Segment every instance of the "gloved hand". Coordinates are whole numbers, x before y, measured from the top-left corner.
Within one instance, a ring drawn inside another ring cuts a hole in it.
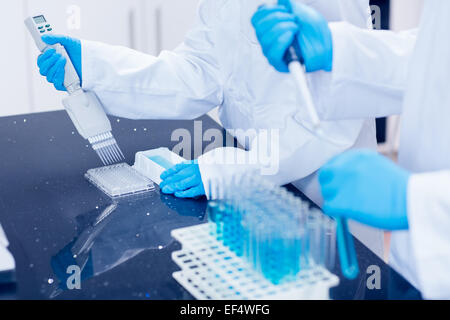
[[[388,230],[403,230],[408,229],[407,207],[407,189],[410,173],[399,167],[384,157],[372,151],[350,151],[333,159],[320,170],[319,179],[324,199],[323,209],[325,213],[332,216],[352,219],[373,227]]]
[[[288,72],[288,68],[284,58],[287,50],[293,43],[293,41],[297,41],[301,52],[300,53],[304,61],[307,72],[314,72],[320,70],[331,71],[333,55],[332,35],[326,20],[321,14],[309,6],[290,0],[279,0],[279,6],[261,6],[252,18],[252,23],[256,31],[257,36],[265,55],[273,66],[280,72]]]
[[[41,75],[47,77],[48,82],[52,83],[58,91],[66,91],[64,83],[66,59],[54,49],[50,48],[38,57],[38,65]],[[80,40],[64,36],[54,35],[45,35],[41,37],[46,44],[53,45],[59,43],[64,46],[68,54],[81,81],[82,77],[81,44]]]
[[[182,198],[193,198],[205,195],[205,191],[203,185],[199,168],[197,161],[191,161],[178,164],[162,173],[161,175],[162,183],[160,184],[160,188],[163,193],[169,194],[173,194],[177,197]]]
[[[275,5],[264,5],[259,7],[259,8],[252,18],[252,23],[255,29],[257,37],[261,45],[264,54],[275,69],[281,72],[289,72],[288,68],[284,60],[284,56],[287,50],[292,43],[299,29],[294,15],[290,13],[285,6]]]

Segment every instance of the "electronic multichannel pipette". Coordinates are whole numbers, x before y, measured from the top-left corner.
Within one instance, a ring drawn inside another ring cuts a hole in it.
[[[87,139],[102,161],[104,165],[109,165],[124,160],[124,156],[115,139],[112,134],[112,129],[111,124],[105,113],[101,103],[93,92],[85,92],[81,87],[81,81],[65,49],[62,45],[58,44],[50,46],[42,41],[41,37],[46,34],[51,34],[54,29],[43,15],[38,16],[30,17],[24,21],[35,42],[39,50],[43,52],[51,47],[64,56],[67,60],[65,68],[65,74],[64,85],[68,92],[69,96],[63,100],[63,104],[79,133],[83,138]]]

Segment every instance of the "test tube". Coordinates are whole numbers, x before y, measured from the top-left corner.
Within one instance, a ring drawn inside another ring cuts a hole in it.
[[[324,241],[325,245],[324,252],[324,267],[331,271],[335,268],[336,253],[336,229],[337,225],[335,220],[331,218],[324,216]]]
[[[309,268],[322,267],[333,268],[336,254],[336,225],[335,221],[322,214],[320,210],[310,208],[309,204],[296,197],[285,189],[276,187],[262,179],[254,176],[245,175],[240,177],[219,181],[215,194],[221,199],[210,204],[209,209],[211,213],[211,222],[215,224],[216,237],[237,255],[243,257],[256,271],[261,273],[270,281],[275,284],[280,284],[288,281],[295,280],[301,270]]]
[[[312,268],[317,265],[317,264],[320,259],[320,225],[319,220],[315,211],[309,210],[307,217],[307,224],[308,242],[307,268]]]

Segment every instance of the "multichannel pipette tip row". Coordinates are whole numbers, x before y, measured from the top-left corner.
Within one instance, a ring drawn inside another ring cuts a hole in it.
[[[257,271],[261,273],[274,284],[278,284],[297,280],[300,271],[318,267],[332,269],[335,261],[336,239],[336,221],[322,214],[320,210],[312,208],[306,203],[283,188],[273,186],[261,178],[252,176],[244,176],[226,181],[212,181],[209,185],[209,191],[212,199],[209,203],[208,211],[212,234],[239,257],[243,258]]]
[[[97,154],[100,158],[104,165],[110,165],[119,162],[123,161],[125,158],[121,150],[111,132],[107,132],[88,139],[93,149]]]

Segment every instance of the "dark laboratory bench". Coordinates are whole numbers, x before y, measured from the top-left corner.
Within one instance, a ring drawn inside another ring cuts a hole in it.
[[[177,228],[199,224],[206,221],[206,200],[183,200],[160,194],[158,190],[144,197],[129,198],[116,203],[86,181],[84,175],[87,170],[102,165],[90,147],[77,133],[65,111],[51,112],[0,118],[0,221],[9,239],[10,249],[16,260],[16,285],[0,285],[0,299],[193,299],[191,295],[172,278],[172,273],[179,270],[171,258],[171,253],[182,246],[171,238],[170,231]],[[334,273],[340,277],[340,285],[331,291],[332,299],[385,299],[420,298],[420,294],[380,259],[357,240],[356,247],[361,271],[359,277],[352,281],[342,278],[338,261]],[[133,165],[135,152],[161,147],[173,148],[179,141],[171,141],[172,131],[181,128],[194,132],[194,121],[135,121],[111,117],[113,132],[126,157],[128,163]],[[66,284],[67,275],[66,270],[69,265],[78,265],[81,269],[81,289],[68,290]],[[366,284],[368,276],[367,267],[376,265],[381,269],[381,288],[370,290]],[[199,119],[204,130],[220,127],[209,117],[205,116]],[[96,220],[106,209],[113,212],[100,221]],[[305,197],[293,189],[300,196]]]

